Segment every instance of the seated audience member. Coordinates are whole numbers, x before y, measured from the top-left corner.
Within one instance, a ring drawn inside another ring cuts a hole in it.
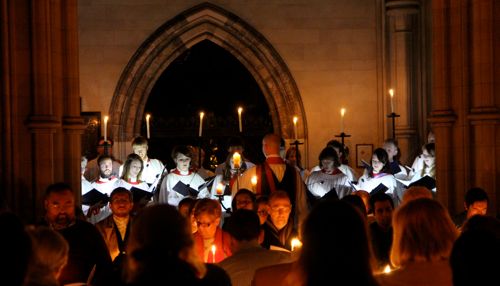
[[[326,147],[321,152],[319,156],[319,165],[321,170],[312,172],[305,181],[308,191],[316,198],[321,198],[331,191],[335,191],[338,198],[341,198],[351,193],[352,189],[348,177],[338,169],[340,162],[337,154],[334,149],[330,147]]]
[[[57,280],[60,275],[63,268],[67,262],[69,250],[69,246],[64,237],[56,231],[44,226],[27,228],[28,234],[30,235],[33,247],[33,254],[31,258],[25,285],[29,285],[58,286],[59,284]]]
[[[365,170],[365,174],[359,179],[356,189],[359,190],[367,190],[370,194],[378,187],[383,187],[387,188],[386,193],[387,193],[392,195],[397,186],[396,180],[390,172],[389,167],[389,161],[387,153],[384,149],[380,148],[376,148],[373,153],[371,163],[371,167]]]
[[[455,243],[451,255],[450,260],[453,276],[453,286],[482,285],[492,285],[493,281],[498,281],[498,271],[500,268],[500,221],[494,217],[488,216],[474,216],[469,219],[463,227],[461,234]]]
[[[267,196],[260,196],[256,201],[257,209],[257,213],[259,217],[261,227],[262,226],[263,226],[267,220],[269,216],[270,207],[269,204],[269,200]]]
[[[116,160],[112,157],[113,151],[112,153],[113,140],[108,137],[106,142],[101,136],[96,149],[98,156],[92,160],[87,162],[85,173],[84,171],[84,176],[86,180],[92,183],[99,179],[100,169],[98,162],[98,158],[103,155],[111,157],[112,161],[112,173],[111,171],[112,176],[117,177],[119,176],[119,171],[121,163],[120,161]]]
[[[468,190],[465,195],[464,207],[465,211],[457,215],[454,219],[455,225],[459,228],[470,218],[475,215],[486,215],[488,206],[489,199],[487,194],[484,189],[475,187]]]
[[[122,270],[124,260],[126,256],[126,247],[133,220],[130,214],[133,208],[133,204],[132,193],[124,188],[121,187],[117,188],[111,193],[109,205],[112,213],[108,217],[96,224],[96,226],[106,243],[109,254],[113,262],[114,270],[119,278]]]
[[[410,201],[420,198],[424,198],[433,199],[433,195],[431,191],[425,187],[421,186],[413,186],[409,188],[408,188],[403,195],[402,202],[403,204]]]
[[[365,222],[359,212],[346,202],[340,201],[324,201],[316,205],[305,220],[302,232],[302,247],[298,261],[292,263],[270,266],[258,269],[255,274],[252,284],[256,286],[297,285],[363,285],[367,286],[378,285],[372,273],[369,243]]]
[[[190,211],[194,206],[197,200],[190,197],[186,197],[180,201],[178,206],[178,210],[185,218],[189,218],[190,214]]]
[[[218,263],[227,257],[231,256],[230,243],[229,235],[219,227],[222,213],[220,203],[211,199],[206,198],[198,201],[194,208],[194,215],[197,225],[197,231],[194,235],[195,246],[197,253],[202,261],[209,263]]]
[[[92,285],[110,285],[115,282],[112,279],[112,266],[110,257],[105,243],[102,237],[94,226],[88,222],[76,219],[75,214],[75,203],[74,199],[75,195],[70,186],[64,183],[56,183],[49,186],[46,190],[44,201],[45,213],[43,225],[48,226],[57,231],[65,238],[69,245],[69,253],[68,262],[63,269],[59,279],[60,284],[81,283],[86,283],[90,277]]]
[[[177,207],[179,202],[184,198],[189,196],[195,198],[205,198],[210,196],[210,195],[206,187],[199,190],[198,187],[202,186],[205,183],[204,179],[190,169],[190,165],[192,156],[191,149],[187,146],[175,146],[172,151],[172,158],[176,164],[176,168],[170,172],[162,182],[160,187],[159,200],[160,203],[167,203],[176,207]]]
[[[354,195],[351,194],[344,197],[341,200],[346,202],[350,204],[358,210],[362,215],[366,220],[367,218],[366,208],[362,199],[361,198],[361,197]]]
[[[359,196],[362,200],[364,204],[365,208],[367,214],[368,224],[374,221],[373,215],[370,203],[370,196],[368,192],[363,190],[353,191],[352,195]]]
[[[386,265],[390,264],[390,252],[393,238],[392,217],[394,206],[392,198],[388,195],[383,193],[379,193],[371,197],[370,202],[373,210],[375,221],[369,225],[369,231],[373,252],[374,255],[377,261],[378,270],[382,270]]]
[[[233,255],[220,262],[219,266],[223,268],[230,277],[233,285],[250,286],[255,270],[261,267],[277,264],[284,263],[291,261],[291,254],[280,251],[274,251],[265,249],[260,246],[258,240],[260,232],[259,216],[252,210],[240,209],[232,214],[231,219],[228,223],[227,230],[230,235],[230,244]]]
[[[245,209],[255,211],[256,209],[256,197],[254,193],[247,189],[240,189],[235,195],[231,203],[231,211],[234,212],[240,209]],[[225,216],[223,223],[223,228],[225,231],[226,225],[229,221],[230,221],[231,217],[230,215],[226,217]]]
[[[348,154],[347,150],[342,143],[337,140],[332,140],[327,143],[326,147],[329,147],[334,149],[337,154],[337,156],[339,159],[340,164],[337,168],[348,177],[351,182],[353,182],[357,181],[357,177],[354,171],[351,167],[347,165],[347,158],[346,158]],[[322,170],[320,166],[316,166],[311,169],[311,172],[318,171]]]
[[[1,210],[0,208],[0,228],[3,232],[0,236],[0,253],[1,257],[0,262],[0,277],[2,277],[2,285],[24,286],[26,275],[28,270],[29,260],[33,253],[31,240],[24,227],[21,221],[15,214],[8,212],[5,204]]]
[[[293,220],[290,215],[292,206],[288,194],[283,191],[274,191],[269,197],[269,206],[270,206],[268,219],[263,227],[264,235],[262,245],[264,248],[271,249],[279,248],[284,249],[291,250],[291,239],[297,237],[297,232],[294,226]]]
[[[143,210],[134,221],[127,248],[128,257],[126,264],[125,279],[128,285],[205,285],[209,286],[230,285],[230,279],[224,271],[215,265],[206,265],[201,261],[196,253],[192,236],[186,219],[171,205],[154,205]]]
[[[449,263],[449,258],[453,244],[458,236],[458,232],[453,223],[446,209],[438,202],[430,199],[422,198],[405,203],[396,210],[393,216],[393,226],[394,232],[391,256],[392,265],[398,268],[390,273],[378,276],[381,285],[427,285],[452,286],[452,275]]]

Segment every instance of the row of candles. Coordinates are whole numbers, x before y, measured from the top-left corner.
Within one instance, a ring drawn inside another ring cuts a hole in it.
[[[242,106],[237,108],[239,131],[241,133],[243,132],[242,121],[242,114],[243,110]],[[200,111],[199,118],[200,118],[199,131],[198,133],[199,137],[202,137],[203,125],[203,121],[205,113]],[[391,113],[394,113],[394,90],[389,88],[390,101]],[[298,122],[298,117],[294,116],[292,120],[294,128],[294,139],[297,140],[298,138],[297,126]],[[147,138],[150,139],[150,121],[151,115],[146,113],[146,124]],[[341,132],[344,133],[344,118],[346,110],[345,108],[341,108],[340,112],[341,116]],[[104,126],[103,130],[104,136],[104,140],[107,141],[107,125],[109,117],[104,115]]]

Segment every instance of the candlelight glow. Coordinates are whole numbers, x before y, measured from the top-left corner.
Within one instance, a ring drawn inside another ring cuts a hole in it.
[[[107,125],[109,117],[108,116],[104,116],[104,142],[108,141],[107,140]]]
[[[389,93],[392,98],[394,95],[394,90],[393,89],[389,89]]]
[[[294,133],[294,138],[296,141],[298,137],[297,134],[297,127],[298,117],[296,116],[293,117]]]
[[[383,271],[383,272],[387,274],[391,272],[391,268],[389,264],[387,265],[386,266]]]
[[[257,184],[257,181],[258,179],[256,175],[254,175],[253,177],[252,175],[251,182],[251,183],[254,188]]]
[[[217,195],[221,195],[223,194],[224,186],[222,183],[218,183],[216,187],[216,191]]]
[[[293,238],[291,241],[291,249],[292,253],[296,248],[301,248],[302,246],[302,242],[297,238]]]
[[[151,115],[150,114],[146,114],[146,119],[147,135],[148,140],[150,137],[150,119]]]
[[[341,116],[344,117],[346,110],[345,108],[341,108]]]
[[[211,246],[212,256],[212,263],[216,263],[215,262],[216,246],[214,245]]]
[[[202,128],[203,124],[204,112],[200,112],[200,118],[199,133],[199,137],[202,137]]]
[[[241,165],[241,155],[237,152],[235,152],[232,157],[233,163],[235,169],[239,169]]]

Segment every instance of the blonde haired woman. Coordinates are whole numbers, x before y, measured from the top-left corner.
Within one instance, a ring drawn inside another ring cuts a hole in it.
[[[437,285],[441,286],[452,285],[451,269],[449,265],[449,258],[453,244],[459,234],[446,209],[439,202],[425,198],[414,200],[402,205],[395,213],[393,217],[393,241],[391,253],[391,263],[398,269],[386,275],[378,276],[382,285]]]

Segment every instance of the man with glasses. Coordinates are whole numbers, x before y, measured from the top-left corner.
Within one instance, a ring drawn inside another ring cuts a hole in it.
[[[279,190],[272,193],[269,197],[269,216],[263,227],[264,233],[264,238],[261,245],[265,248],[270,249],[282,249],[291,250],[291,240],[297,236],[297,232],[290,217],[292,206],[289,196],[286,192]]]
[[[62,285],[73,283],[86,283],[90,277],[92,285],[113,285],[111,273],[111,260],[107,251],[105,243],[96,228],[91,224],[82,220],[76,219],[74,194],[70,186],[64,183],[56,183],[49,186],[46,190],[44,201],[45,215],[43,224],[61,233],[68,243],[70,247],[69,252],[68,261],[59,278],[59,283]],[[95,273],[90,276],[95,266]]]

